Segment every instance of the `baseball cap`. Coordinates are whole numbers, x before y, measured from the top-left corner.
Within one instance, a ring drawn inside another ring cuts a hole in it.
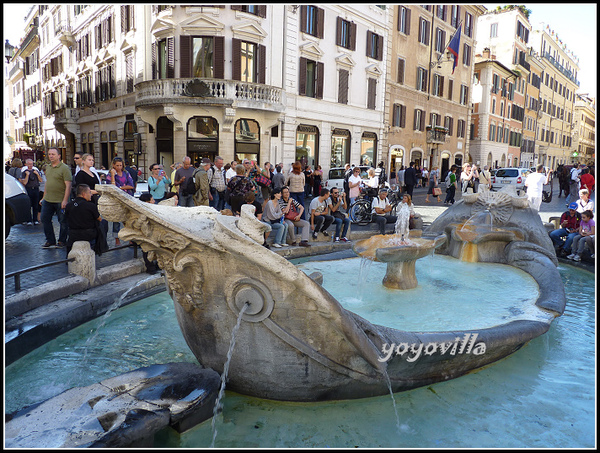
[[[208,164],[212,164],[211,160],[208,158],[203,158],[201,162],[202,165]]]
[[[578,206],[576,202],[573,202],[569,204],[568,209],[576,210]]]

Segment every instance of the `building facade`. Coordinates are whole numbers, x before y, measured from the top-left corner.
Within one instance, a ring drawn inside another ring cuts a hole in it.
[[[578,162],[592,167],[595,163],[595,99],[585,95],[577,95],[575,103],[574,118],[575,129],[574,136],[574,147],[576,150],[572,155],[572,162]]]
[[[548,27],[540,30],[533,30],[531,34],[531,43],[533,50],[539,54],[545,67],[540,82],[540,115],[538,119],[537,137],[540,143],[539,152],[539,162],[554,169],[560,164],[570,163],[572,155],[576,149],[573,142],[574,126],[574,108],[576,93],[580,85],[577,79],[578,67],[578,59],[557,36],[555,32]]]
[[[296,160],[311,166],[321,165],[323,170],[349,162],[373,165],[382,157],[387,31],[389,8],[372,5],[181,5],[77,5],[58,4],[36,6],[37,26],[33,32],[39,57],[36,101],[39,105],[39,123],[32,124],[46,149],[52,145],[64,151],[62,160],[71,165],[74,151],[93,153],[98,168],[109,168],[113,157],[120,156],[139,166],[147,177],[149,165],[157,161],[166,166],[190,156],[194,162],[220,155],[227,161],[249,158],[262,164],[267,161],[291,163]],[[22,45],[21,54],[25,59],[30,48]]]
[[[473,62],[478,16],[486,10],[476,5],[394,5],[390,21],[389,57],[387,61],[386,124],[387,136],[388,168],[399,169],[413,161],[418,165],[429,168],[437,166],[444,172],[453,164],[471,160],[468,147],[468,127],[471,122],[471,91],[473,76]],[[460,26],[461,30],[457,65],[453,68],[453,60],[446,51],[446,47]]]

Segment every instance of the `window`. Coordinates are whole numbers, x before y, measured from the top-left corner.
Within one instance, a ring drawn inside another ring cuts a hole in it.
[[[459,20],[460,14],[460,6],[458,5],[452,5],[451,8],[451,24],[454,28],[458,28],[459,23],[460,19]]]
[[[451,100],[453,99],[453,80],[451,79],[449,79],[448,84],[448,99]]]
[[[376,107],[376,96],[377,80],[373,78],[368,78],[367,93],[367,108],[370,109],[374,110]]]
[[[517,31],[516,33],[517,37],[521,38],[525,43],[528,43],[529,31],[520,21],[517,21]]]
[[[319,99],[323,99],[323,63],[310,60],[303,58],[300,58],[299,83],[299,94],[305,96]]]
[[[439,53],[443,53],[446,47],[446,35],[445,31],[439,28],[436,28],[436,34],[435,51]]]
[[[470,66],[471,62],[471,46],[464,44],[463,49],[463,64],[467,66]]]
[[[349,80],[349,71],[341,69],[338,72],[339,76],[338,93],[338,103],[348,104]]]
[[[314,167],[317,165],[318,158],[319,136],[319,132],[317,127],[309,125],[302,125],[302,124],[297,127],[296,138],[296,151],[295,160],[300,161],[303,169],[307,165]]]
[[[224,37],[191,36],[180,36],[180,78],[217,78],[222,79],[224,76]],[[233,40],[232,47],[234,48],[233,65],[237,70],[239,75],[237,80],[241,79],[241,45],[239,41]],[[237,55],[234,50],[238,51]]]
[[[399,32],[409,35],[410,33],[410,9],[404,6],[398,6],[398,21],[397,28]]]
[[[419,18],[419,34],[418,39],[419,43],[426,44],[424,45],[429,45],[429,33],[430,25],[429,21],[426,20],[422,18]]]
[[[232,5],[230,9],[244,12],[255,15],[262,18],[266,18],[266,5]]]
[[[402,84],[404,84],[405,61],[405,60],[400,58],[399,57],[398,62],[398,63],[397,83]]]
[[[420,91],[427,91],[427,82],[428,72],[425,68],[417,67],[417,80],[416,89]]]
[[[444,81],[444,77],[437,74],[434,75],[433,84],[433,95],[442,97],[443,95]]]
[[[437,126],[439,126],[440,115],[436,113],[430,113],[430,125],[434,127]]]
[[[232,62],[232,79],[250,83],[265,83],[266,75],[265,65],[266,57],[266,47],[261,45],[233,38],[232,43],[232,51],[233,55]]]
[[[393,108],[392,123],[392,127],[399,127],[404,128],[406,124],[406,106],[399,104],[394,104]]]
[[[424,129],[424,123],[425,111],[419,109],[415,109],[414,112],[414,120],[413,129],[416,131],[423,131]]]
[[[318,38],[323,38],[324,20],[324,10],[315,6],[309,5],[301,5],[301,21],[300,28],[301,32],[307,33]]]
[[[120,9],[121,11],[121,33],[125,33],[133,29],[134,29],[134,5],[121,5]]]
[[[345,48],[351,50],[355,50],[356,44],[356,24],[345,20],[340,17],[337,17],[336,42],[337,45]]]
[[[490,127],[489,131],[489,135],[488,140],[490,141],[494,141],[496,134],[496,128],[495,124],[491,124]]]
[[[444,126],[447,130],[447,136],[452,136],[453,124],[453,118],[449,116],[446,116],[444,122]]]
[[[457,123],[457,137],[460,138],[464,138],[465,136],[466,122],[463,120],[458,120]]]
[[[235,122],[235,160],[241,163],[244,159],[255,160],[260,163],[259,157],[260,151],[260,126],[257,121],[250,119],[241,119]]]
[[[383,60],[383,36],[378,35],[368,30],[367,35],[367,51],[366,55],[371,58],[381,61]]]
[[[463,105],[467,105],[468,103],[468,87],[465,85],[461,85],[460,102]]]
[[[446,5],[437,5],[435,6],[436,10],[436,16],[443,21],[447,20],[446,19]]]
[[[132,93],[134,89],[134,56],[133,52],[130,52],[125,55],[125,61],[126,69],[125,67],[126,79],[126,86],[125,93]]]
[[[467,12],[465,14],[465,22],[463,30],[464,34],[469,37],[472,37],[473,29],[472,30],[473,24],[473,19],[471,14]]]
[[[490,26],[490,37],[492,38],[496,38],[498,35],[498,23],[492,23]]]
[[[171,37],[164,39],[152,44],[152,75],[153,79],[157,79],[174,78],[174,38]]]
[[[350,131],[343,129],[334,129],[332,133],[332,141],[331,158],[330,167],[341,167],[345,165],[345,163],[350,162],[350,150],[351,138]]]
[[[376,161],[377,137],[375,133],[369,132],[364,132],[362,136],[361,141],[360,161],[359,165],[369,165],[375,167]]]

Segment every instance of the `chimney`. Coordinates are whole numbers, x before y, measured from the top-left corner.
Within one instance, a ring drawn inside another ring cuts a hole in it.
[[[483,58],[489,60],[490,58],[490,49],[486,47],[486,48],[483,49]]]

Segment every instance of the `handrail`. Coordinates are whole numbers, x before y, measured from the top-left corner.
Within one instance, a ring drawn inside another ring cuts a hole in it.
[[[68,259],[54,261],[38,265],[33,266],[23,269],[15,271],[5,274],[5,279],[14,277],[15,285],[15,292],[21,291],[21,274],[38,270],[49,267],[54,265],[67,263],[72,262],[76,260],[75,258],[66,258]],[[104,253],[123,249],[133,247],[134,251],[134,259],[138,259],[138,245],[132,242],[132,243],[126,245],[122,245],[117,247],[111,248]]]

